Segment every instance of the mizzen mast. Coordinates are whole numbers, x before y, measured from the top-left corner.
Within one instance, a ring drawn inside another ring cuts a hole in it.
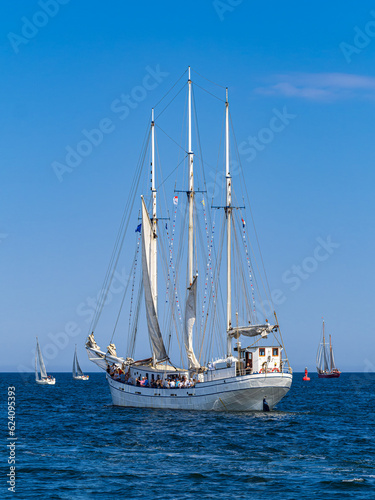
[[[155,132],[154,113],[154,109],[152,109],[151,130],[151,181],[152,203],[152,220],[151,218],[152,226],[153,236],[151,240],[151,260],[150,264],[151,270],[150,276],[151,280],[151,288],[154,301],[154,305],[156,313],[157,313],[157,241],[157,192],[155,186]]]
[[[227,333],[231,330],[232,326],[231,321],[231,311],[232,307],[231,302],[231,231],[232,196],[231,189],[231,177],[229,165],[229,111],[228,92],[228,88],[226,88],[226,100],[225,104],[226,108],[225,147],[226,154],[225,158],[226,170],[226,205],[227,227]],[[228,334],[227,343],[227,355],[231,356],[231,338]]]

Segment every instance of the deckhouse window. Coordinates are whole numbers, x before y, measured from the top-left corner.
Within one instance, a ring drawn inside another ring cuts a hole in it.
[[[279,353],[279,352],[278,348],[273,348],[273,355],[274,357],[278,357]]]
[[[259,348],[259,356],[265,356],[265,348]]]

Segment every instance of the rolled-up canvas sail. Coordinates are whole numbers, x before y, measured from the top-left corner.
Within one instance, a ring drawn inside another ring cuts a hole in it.
[[[189,290],[186,302],[185,317],[184,342],[188,360],[189,369],[198,369],[200,366],[198,362],[194,353],[193,346],[193,327],[195,323],[196,319],[196,297],[197,277],[196,275]]]
[[[278,325],[271,325],[267,323],[262,325],[252,325],[240,327],[231,328],[228,332],[228,336],[237,338],[241,335],[250,337],[254,337],[259,335],[263,337],[267,337],[269,333],[271,333]]]
[[[151,269],[152,255],[152,239],[157,237],[153,233],[152,226],[143,197],[142,198],[142,262],[143,282],[148,330],[152,346],[154,356],[158,360],[167,358],[167,355],[160,329],[157,316],[156,297],[156,283],[152,284],[149,276],[154,275],[154,270]]]

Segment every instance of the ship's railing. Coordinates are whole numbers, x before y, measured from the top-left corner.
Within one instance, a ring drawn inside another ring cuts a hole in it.
[[[286,373],[292,373],[292,369],[286,364],[282,363],[280,367],[275,367],[271,368],[271,367],[262,366],[260,370],[257,370],[249,367],[245,368],[244,368],[242,362],[241,365],[240,366],[237,362],[236,373],[237,376],[241,376],[257,374]]]

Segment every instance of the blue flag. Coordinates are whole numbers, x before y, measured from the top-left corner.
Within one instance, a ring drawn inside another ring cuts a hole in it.
[[[142,224],[139,224],[136,229],[135,232],[137,232],[141,233],[141,230]]]

